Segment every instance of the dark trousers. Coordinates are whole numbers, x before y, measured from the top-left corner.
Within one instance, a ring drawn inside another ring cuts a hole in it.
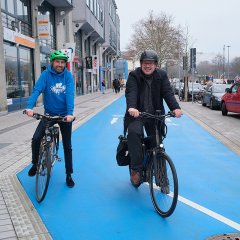
[[[63,145],[64,151],[65,164],[66,174],[70,174],[73,173],[72,162],[72,146],[71,141],[72,127],[72,123],[64,122],[60,122],[58,123],[61,132]],[[32,162],[33,164],[37,164],[39,156],[39,153],[41,141],[45,133],[45,127],[46,123],[44,121],[40,121],[40,122],[33,136],[32,141]],[[53,126],[54,122],[50,124]]]
[[[140,171],[143,167],[143,158],[142,143],[142,139],[144,132],[143,130],[145,129],[147,136],[150,136],[155,135],[155,129],[154,120],[148,120],[136,119],[128,125],[128,148],[131,160],[131,169],[137,170]]]

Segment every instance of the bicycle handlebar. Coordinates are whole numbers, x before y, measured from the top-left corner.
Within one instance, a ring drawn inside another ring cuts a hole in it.
[[[33,113],[33,116],[32,117],[38,120],[50,121],[63,122],[67,122],[66,120],[66,116],[55,116],[45,115],[37,113]],[[24,109],[23,114],[26,114],[26,110],[25,111]],[[76,119],[75,118],[74,116],[72,122]]]
[[[140,117],[144,118],[148,118],[157,120],[161,121],[165,119],[165,118],[174,117],[175,117],[175,115],[173,111],[170,111],[166,114],[161,115],[157,112],[156,114],[151,114],[146,112],[142,112],[140,113]]]

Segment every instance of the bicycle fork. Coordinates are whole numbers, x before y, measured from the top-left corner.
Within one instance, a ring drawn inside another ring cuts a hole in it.
[[[162,193],[168,194],[170,192],[169,189],[169,182],[167,174],[167,170],[166,161],[162,156],[161,149],[158,149],[158,148],[153,151],[153,164],[154,170],[153,168],[155,179],[156,184],[159,188],[160,187]]]

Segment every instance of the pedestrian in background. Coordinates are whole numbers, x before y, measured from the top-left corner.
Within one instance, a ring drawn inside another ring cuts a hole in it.
[[[114,86],[115,93],[119,93],[120,91],[120,81],[118,79],[114,79],[113,84],[113,88]]]
[[[103,78],[102,83],[102,94],[105,94],[105,80]]]
[[[28,101],[27,106],[26,113],[29,117],[33,116],[33,109],[40,94],[43,93],[44,109],[45,114],[54,115],[65,116],[66,122],[59,122],[60,130],[61,131],[63,144],[65,161],[66,177],[66,183],[68,187],[73,187],[75,184],[71,176],[73,172],[72,161],[72,146],[71,142],[73,114],[74,106],[74,81],[71,73],[67,70],[66,65],[68,58],[64,52],[60,51],[55,51],[51,53],[50,59],[51,63],[46,70],[44,70],[35,85],[32,93]],[[37,165],[39,157],[40,144],[45,132],[45,127],[46,123],[41,120],[33,136],[32,141],[32,164],[33,164],[28,173],[29,176],[35,176],[37,169]]]

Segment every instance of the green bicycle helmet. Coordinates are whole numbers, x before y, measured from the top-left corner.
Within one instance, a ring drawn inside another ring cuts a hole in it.
[[[50,56],[50,61],[52,62],[57,59],[58,60],[62,60],[67,61],[68,59],[68,58],[67,54],[60,50],[55,50],[57,51],[52,52]]]

